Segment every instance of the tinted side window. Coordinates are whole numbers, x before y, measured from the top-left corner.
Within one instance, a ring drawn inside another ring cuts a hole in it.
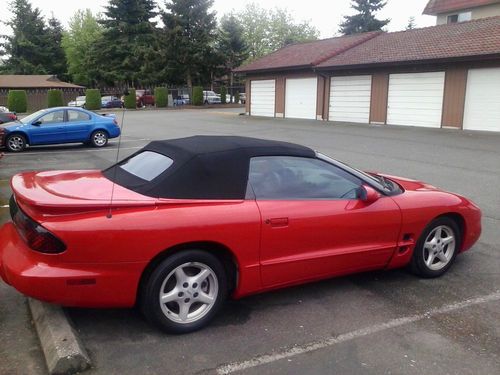
[[[68,121],[86,121],[90,120],[90,115],[87,114],[83,112],[74,110],[68,110]]]
[[[41,123],[41,124],[54,123],[63,122],[64,120],[64,112],[63,110],[51,112],[43,116],[38,119]]]
[[[250,162],[249,180],[254,191],[257,199],[275,199],[279,200],[294,199],[357,199],[358,189],[362,184],[360,180],[339,168],[323,161],[309,158],[272,156],[274,157],[260,157],[252,158]]]

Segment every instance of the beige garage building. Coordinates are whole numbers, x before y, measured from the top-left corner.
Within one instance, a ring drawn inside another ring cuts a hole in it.
[[[240,74],[245,74],[247,96],[246,111],[249,115],[379,124],[402,125],[438,128],[447,127],[474,130],[500,131],[500,16],[391,33],[375,32],[328,39],[288,46],[236,70]]]

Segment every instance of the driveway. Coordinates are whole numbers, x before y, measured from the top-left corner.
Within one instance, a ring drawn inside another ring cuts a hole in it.
[[[218,110],[145,111],[126,112],[120,158],[127,156],[151,140],[202,134],[230,134],[291,141],[304,144],[359,168],[421,179],[436,186],[468,196],[483,209],[483,235],[472,250],[458,257],[454,267],[442,278],[431,280],[418,279],[404,270],[365,273],[282,290],[229,302],[213,324],[201,331],[181,336],[172,336],[161,333],[146,324],[136,310],[67,309],[95,365],[88,374],[196,374],[200,373],[289,374],[375,374],[386,373],[425,374],[429,373],[476,374],[500,373],[500,183],[500,134],[474,133],[460,131],[326,123],[315,121],[252,118],[238,115],[239,110]],[[0,162],[0,206],[5,204],[10,194],[6,181],[12,174],[22,170],[104,168],[116,160],[118,142],[113,140],[107,148],[96,150],[77,145],[34,148],[20,155],[7,154]],[[22,298],[10,288],[0,285],[0,373],[43,373]],[[0,220],[7,220],[7,211],[0,208]],[[18,346],[8,344],[13,337]]]

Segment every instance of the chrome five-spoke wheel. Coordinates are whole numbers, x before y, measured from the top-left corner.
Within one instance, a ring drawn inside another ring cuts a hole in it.
[[[213,270],[205,264],[194,262],[185,263],[177,267],[166,277],[161,286],[159,296],[161,308],[167,318],[171,320],[182,324],[194,322],[206,315],[214,305],[219,289],[217,278]]]
[[[95,131],[91,136],[91,142],[94,147],[101,147],[105,146],[108,142],[108,135],[103,131]]]
[[[416,244],[410,265],[413,272],[422,277],[436,277],[440,276],[446,272],[454,261],[456,255],[460,248],[461,239],[460,228],[456,221],[448,217],[441,217],[432,221],[423,232]]]
[[[26,140],[24,136],[20,134],[14,134],[10,136],[9,136],[6,141],[6,146],[9,151],[14,152],[20,152],[24,150],[26,146]]]
[[[207,250],[194,250],[188,249],[172,254],[158,264],[144,283],[142,287],[140,304],[143,313],[148,320],[168,332],[173,333],[185,333],[194,331],[203,327],[214,317],[227,297],[228,291],[226,268],[216,256]]]

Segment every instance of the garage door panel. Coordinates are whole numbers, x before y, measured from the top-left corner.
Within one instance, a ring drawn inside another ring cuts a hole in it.
[[[316,119],[317,93],[317,77],[311,78],[302,78],[286,79],[285,86],[285,117],[289,118],[312,119]]]
[[[470,69],[468,72],[464,113],[464,119],[463,128],[470,130],[500,131],[500,68],[486,68],[484,69]]]
[[[371,75],[364,75],[362,76],[353,76],[331,77],[330,91],[329,120],[334,121],[369,123],[371,92]]]
[[[430,73],[415,73],[393,74],[389,75],[389,90],[388,97],[387,124],[429,127],[440,127],[441,123],[444,87],[444,72],[432,72]]]
[[[275,80],[251,80],[250,103],[250,114],[252,115],[259,116],[274,117],[275,113]]]

